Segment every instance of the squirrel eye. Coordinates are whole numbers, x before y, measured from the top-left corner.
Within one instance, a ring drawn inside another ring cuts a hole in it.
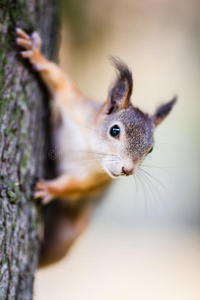
[[[113,125],[110,130],[110,135],[115,138],[119,137],[120,133],[120,127],[117,125]]]
[[[153,146],[152,146],[149,151],[148,153],[151,153],[153,150]]]

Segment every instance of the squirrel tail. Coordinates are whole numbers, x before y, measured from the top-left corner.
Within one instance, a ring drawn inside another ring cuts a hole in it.
[[[85,228],[89,222],[90,216],[94,208],[94,203],[88,200],[86,201],[82,201],[73,206],[62,200],[58,200],[51,203],[44,208],[44,235],[43,239],[41,243],[39,259],[39,267],[44,267],[50,264],[55,263],[64,257],[67,253],[75,241]]]

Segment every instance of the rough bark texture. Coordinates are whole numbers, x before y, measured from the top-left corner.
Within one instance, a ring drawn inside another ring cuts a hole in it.
[[[38,77],[31,69],[28,63],[24,62],[18,54],[19,49],[15,43],[15,26],[30,31],[36,30],[40,32],[43,40],[43,52],[47,58],[54,58],[57,50],[58,10],[58,1],[54,0],[0,0],[0,299],[32,299],[33,281],[38,259],[38,233],[39,213],[30,196],[31,192],[31,184],[36,176],[41,177],[44,172],[44,155],[46,147],[45,142],[47,135],[47,98],[47,94]]]

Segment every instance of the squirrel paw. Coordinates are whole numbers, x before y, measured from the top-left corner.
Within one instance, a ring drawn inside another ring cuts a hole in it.
[[[48,188],[48,181],[43,180],[45,179],[40,179],[36,184],[34,189],[33,198],[36,199],[41,199],[41,203],[44,205],[48,203],[53,199],[53,195],[50,192]]]
[[[37,32],[33,32],[30,36],[25,32],[21,29],[20,28],[16,28],[16,33],[18,37],[16,41],[17,41],[17,44],[23,47],[28,50],[33,50],[40,51],[42,45],[42,41],[39,34]]]
[[[17,37],[16,41],[18,45],[23,47],[27,50],[23,51],[20,52],[20,53],[23,58],[28,58],[33,65],[35,70],[40,70],[39,63],[41,44],[42,46],[42,41],[38,33],[37,32],[33,32],[30,36],[20,28],[16,28],[16,31]]]

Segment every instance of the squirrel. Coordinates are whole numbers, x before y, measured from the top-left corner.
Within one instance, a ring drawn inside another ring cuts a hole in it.
[[[58,177],[51,180],[40,179],[35,185],[34,194],[35,199],[41,198],[41,203],[45,205],[55,199],[63,199],[68,203],[76,203],[86,198],[91,199],[98,197],[108,188],[114,179],[123,176],[130,176],[134,174],[147,155],[153,150],[154,142],[154,130],[168,115],[176,102],[177,97],[159,107],[151,116],[134,107],[130,100],[133,88],[132,72],[124,62],[118,58],[111,57],[112,63],[116,69],[118,74],[115,82],[110,88],[106,102],[102,104],[86,97],[77,87],[69,75],[64,72],[56,63],[49,61],[42,55],[41,50],[42,41],[37,31],[29,35],[21,29],[17,27],[16,31],[17,37],[16,42],[20,46],[26,49],[21,52],[22,57],[28,59],[35,71],[39,72],[40,76],[50,92],[54,106],[59,117],[53,129],[53,140],[58,153],[56,161],[56,165]],[[78,227],[83,220],[78,218]],[[87,215],[88,207],[82,213]],[[62,256],[64,251],[62,247],[62,255],[58,254],[57,257]]]

